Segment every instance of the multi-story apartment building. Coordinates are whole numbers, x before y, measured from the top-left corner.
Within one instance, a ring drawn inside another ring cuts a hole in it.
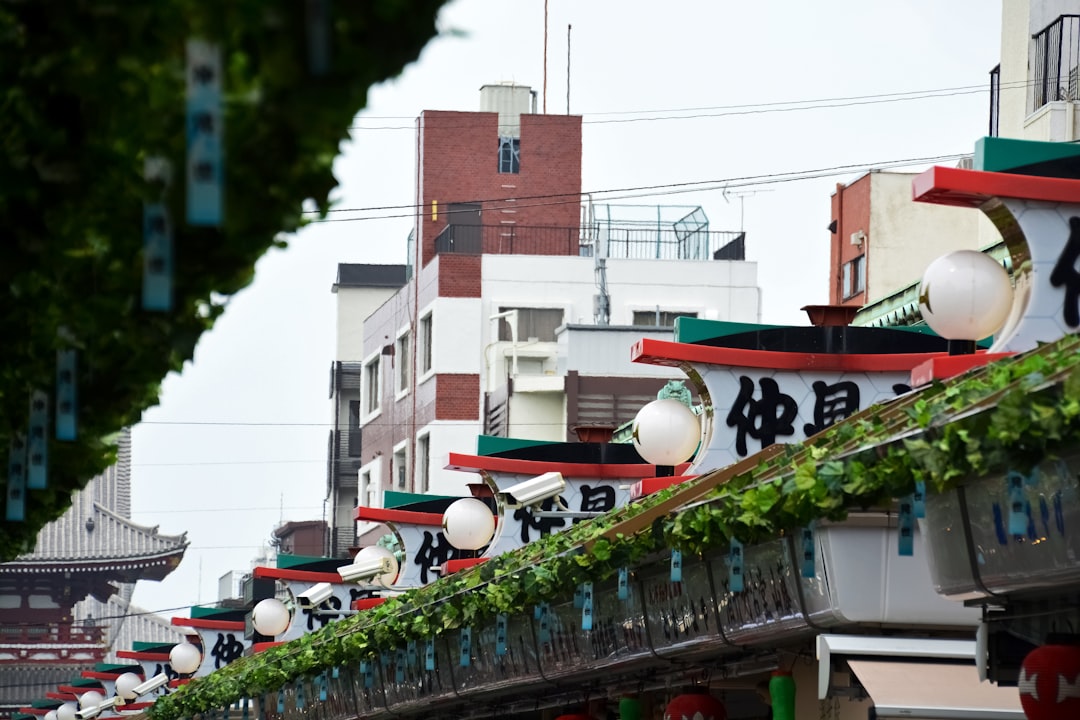
[[[409,246],[408,280],[374,311],[339,305],[339,331],[354,340],[362,326],[362,352],[340,346],[335,384],[336,432],[331,446],[330,499],[334,504],[331,554],[344,555],[356,528],[351,520],[356,504],[379,506],[384,490],[464,495],[467,475],[443,469],[449,452],[470,452],[482,433],[563,441],[574,438],[571,427],[581,424],[618,424],[631,418],[669,380],[680,376],[676,369],[635,367],[629,362],[631,345],[645,335],[668,337],[676,315],[756,323],[761,317],[755,263],[744,262],[744,234],[711,232],[701,208],[640,208],[593,205],[581,192],[581,116],[535,114],[535,95],[523,85],[494,85],[481,88],[481,112],[424,111],[417,121],[416,219]]]
[[[1010,262],[999,233],[982,214],[911,201],[911,175],[889,172],[872,172],[838,187],[832,198],[831,250],[829,288],[831,303],[862,307],[854,324],[879,325],[920,323],[917,297],[918,283],[927,265],[942,254],[959,249],[985,250],[1008,266]],[[1001,63],[991,70],[987,135],[1039,141],[1070,142],[1080,139],[1080,0],[1002,0]]]

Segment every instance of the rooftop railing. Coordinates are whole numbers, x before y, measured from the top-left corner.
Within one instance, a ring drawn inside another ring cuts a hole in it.
[[[596,228],[504,225],[461,225],[449,224],[435,239],[435,253],[483,254],[570,255],[612,258],[682,260],[745,260],[745,233],[728,231],[681,231],[674,227],[666,228],[654,227]]]

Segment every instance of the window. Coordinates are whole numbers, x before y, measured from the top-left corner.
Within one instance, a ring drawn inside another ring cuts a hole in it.
[[[397,366],[397,378],[396,391],[401,394],[409,389],[411,380],[410,376],[411,372],[410,337],[407,332],[396,340],[395,355]]]
[[[366,507],[380,507],[379,498],[378,494],[379,490],[378,483],[373,481],[372,473],[369,469],[360,473],[358,500],[358,505]]]
[[[505,137],[499,137],[498,144],[499,166],[499,173],[519,173],[520,169],[520,140],[517,138]]]
[[[432,319],[432,314],[429,313],[420,319],[418,335],[420,344],[418,348],[419,373],[422,375],[430,371],[432,367],[432,343],[433,337],[432,332],[433,328]]]
[[[364,391],[366,396],[365,405],[365,410],[368,414],[373,413],[379,410],[381,398],[380,367],[380,356],[376,356],[364,365],[363,371],[364,379]]]
[[[504,312],[517,309],[517,340],[524,341],[534,338],[539,341],[554,342],[556,329],[562,325],[564,311],[560,309],[520,308],[500,307],[499,312]],[[510,329],[511,318],[501,318],[499,325],[499,341],[509,341],[513,339]]]
[[[361,440],[362,434],[360,426],[360,409],[361,403],[359,400],[349,401],[349,421],[348,432],[347,453],[349,457],[361,457]]]
[[[416,460],[416,479],[414,491],[420,493],[424,493],[429,491],[430,448],[430,436],[426,434],[417,437],[415,458]]]
[[[407,464],[407,448],[403,445],[394,450],[392,465],[392,477],[395,488],[402,489],[407,488],[408,469]]]
[[[692,312],[672,311],[658,310],[636,311],[633,312],[632,324],[643,326],[674,327],[676,317],[688,317],[697,318],[697,313]]]
[[[843,299],[847,299],[865,291],[866,287],[865,255],[860,255],[842,266],[842,291]]]

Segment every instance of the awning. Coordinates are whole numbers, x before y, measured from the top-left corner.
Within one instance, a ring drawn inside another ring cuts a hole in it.
[[[872,700],[877,718],[915,718],[939,720],[1025,720],[1017,689],[979,681],[974,663],[960,663],[858,659],[852,658],[846,661]]]

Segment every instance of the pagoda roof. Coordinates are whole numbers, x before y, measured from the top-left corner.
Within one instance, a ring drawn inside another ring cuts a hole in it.
[[[95,572],[112,570],[121,571],[140,567],[139,578],[160,580],[173,570],[189,544],[185,533],[169,535],[159,533],[158,528],[139,525],[97,502],[86,503],[86,512],[78,512],[79,505],[73,505],[72,510],[43,528],[39,534],[35,550],[0,566],[0,574],[27,572],[69,571],[84,568]]]

